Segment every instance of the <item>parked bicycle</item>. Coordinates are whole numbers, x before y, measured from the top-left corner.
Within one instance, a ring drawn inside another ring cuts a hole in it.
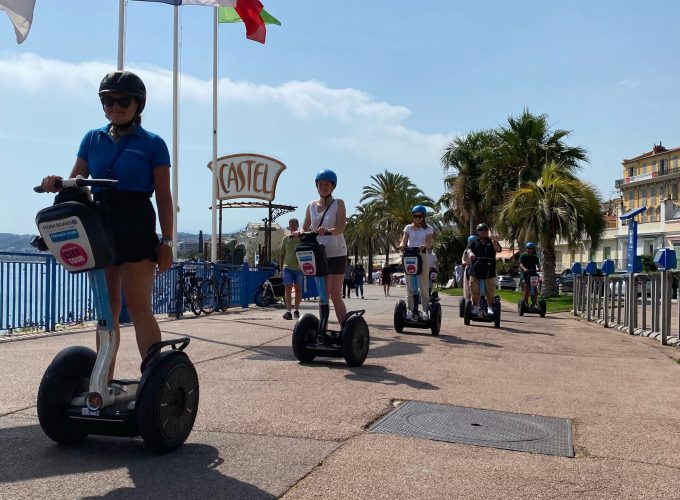
[[[201,291],[201,283],[202,279],[197,277],[195,271],[182,271],[180,268],[178,280],[176,284],[174,300],[170,311],[176,318],[180,318],[188,306],[195,315],[199,316],[201,313],[202,296]]]
[[[202,279],[200,287],[201,297],[201,301],[200,308],[203,313],[210,314],[216,310],[226,311],[231,305],[232,296],[231,295],[231,278],[229,278],[227,269],[219,268],[219,281],[217,278],[217,273],[213,272],[209,278]]]

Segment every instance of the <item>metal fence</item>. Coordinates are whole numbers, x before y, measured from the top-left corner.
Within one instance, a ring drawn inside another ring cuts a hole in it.
[[[93,297],[86,273],[71,274],[61,267],[50,254],[39,254],[0,252],[0,334],[29,331],[53,331],[62,326],[87,322],[95,320],[95,310]],[[230,281],[231,307],[246,307],[253,302],[258,286],[276,272],[270,267],[250,267],[246,264],[239,266],[229,264],[200,262],[176,262],[169,271],[155,276],[152,298],[153,314],[175,314],[176,283],[184,271],[195,271],[196,275],[205,279],[213,273],[220,276],[223,269]],[[313,280],[305,280],[303,298],[317,297]],[[121,322],[129,322],[125,306],[121,315]]]
[[[615,328],[633,335],[638,335],[658,339],[664,345],[680,345],[680,301],[674,300],[680,281],[680,272],[662,271],[658,273],[612,275],[601,277],[591,276],[576,276],[574,282],[573,305],[573,314],[583,316],[589,321],[595,321],[609,328]]]

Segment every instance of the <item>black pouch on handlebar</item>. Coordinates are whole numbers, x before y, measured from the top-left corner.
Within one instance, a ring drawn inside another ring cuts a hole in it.
[[[402,260],[405,274],[410,275],[418,275],[421,273],[423,264],[422,262],[422,258],[419,247],[408,247],[404,249],[403,259]]]
[[[309,236],[303,236],[300,243],[296,246],[295,253],[300,268],[305,276],[325,276],[327,273],[327,259],[325,249],[322,245],[318,243],[315,234],[313,237]]]
[[[92,201],[87,199],[85,192],[86,204],[79,201],[64,201],[66,195],[61,198],[59,203],[47,208],[40,210],[36,216],[36,221],[40,234],[52,255],[70,272],[77,273],[104,268],[114,263],[114,252],[107,233]]]

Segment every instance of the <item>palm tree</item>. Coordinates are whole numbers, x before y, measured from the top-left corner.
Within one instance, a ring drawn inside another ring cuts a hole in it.
[[[509,116],[507,124],[496,131],[495,144],[484,151],[484,170],[480,183],[481,189],[493,199],[500,199],[510,190],[518,189],[528,181],[535,181],[540,177],[542,169],[552,161],[560,164],[563,169],[573,173],[581,168],[581,162],[588,162],[587,152],[584,148],[567,146],[563,141],[571,132],[561,129],[551,130],[548,114],[534,115],[526,107],[519,117]]]
[[[396,247],[404,226],[411,220],[411,210],[414,205],[421,204],[425,206],[434,207],[434,201],[428,197],[404,175],[387,171],[370,177],[374,184],[363,187],[363,195],[360,202],[367,202],[374,214],[373,220],[375,224],[374,231],[378,233],[384,246],[386,262],[388,262],[391,248]]]
[[[585,240],[590,240],[593,248],[597,248],[606,226],[602,210],[602,199],[592,186],[577,179],[571,172],[571,167],[552,162],[543,169],[538,180],[529,182],[523,187],[511,194],[499,211],[497,219],[502,235],[514,239],[518,237],[517,228],[523,228],[523,236],[537,240],[542,248],[543,258],[544,286],[548,297],[557,295],[557,286],[555,272],[555,244],[558,238],[566,242],[571,247]]]
[[[469,132],[467,136],[454,138],[444,150],[441,159],[441,164],[446,172],[454,171],[444,178],[445,187],[447,188],[444,203],[450,210],[459,212],[465,219],[469,226],[469,232],[473,233],[478,221],[483,219],[488,220],[487,215],[489,206],[488,199],[480,186],[480,180],[483,172],[482,168],[485,158],[484,153],[495,144],[496,134],[490,130]]]
[[[378,221],[377,214],[372,206],[368,204],[358,205],[354,215],[355,219],[354,223],[357,240],[361,242],[360,245],[363,254],[367,255],[368,259],[368,271],[367,281],[370,285],[373,281],[372,275],[373,265],[373,259],[374,249],[377,248],[381,240],[378,233],[374,230]]]

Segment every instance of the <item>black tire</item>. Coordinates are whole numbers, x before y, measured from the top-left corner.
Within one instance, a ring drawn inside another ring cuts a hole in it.
[[[402,333],[404,328],[404,321],[407,309],[407,306],[404,300],[399,300],[395,306],[394,313],[394,328],[397,333]]]
[[[440,303],[436,302],[436,303],[431,304],[430,311],[430,326],[431,332],[433,336],[438,336],[440,332],[441,326],[442,315],[442,311]]]
[[[349,367],[357,367],[362,365],[366,359],[369,351],[370,337],[368,325],[362,316],[353,316],[346,321],[341,332],[341,344],[343,356],[346,362]]]
[[[269,289],[262,288],[257,291],[254,297],[254,301],[258,306],[263,307],[267,307],[276,300],[274,298]]]
[[[224,313],[231,305],[231,299],[230,280],[223,278],[220,285],[219,300],[219,306]]]
[[[182,289],[180,285],[178,284],[175,289],[175,294],[170,306],[171,308],[169,312],[174,315],[177,320],[183,315],[184,309],[184,297]]]
[[[459,315],[462,319],[464,316],[466,300],[465,298],[461,298],[459,302]]]
[[[140,390],[136,400],[136,409],[138,429],[147,447],[157,453],[165,453],[176,449],[186,441],[193,427],[199,405],[199,384],[196,370],[186,354],[176,351],[166,355],[157,363],[151,363],[147,369],[151,371]]]
[[[212,313],[216,309],[215,300],[215,290],[213,284],[211,280],[206,280],[201,283],[200,292],[200,296],[201,300],[200,305],[200,309],[204,314],[208,315]]]
[[[190,303],[190,308],[192,312],[195,316],[200,316],[201,312],[202,295],[199,287],[195,286],[189,291]]]
[[[526,303],[523,297],[519,302],[518,305],[518,313],[520,317],[524,315],[526,304]]]
[[[312,314],[308,313],[299,318],[294,327],[292,339],[292,345],[295,357],[302,363],[308,363],[314,360],[315,356],[314,352],[307,345],[314,341],[318,334],[319,319]]]
[[[464,323],[465,325],[469,325],[471,320],[472,312],[472,301],[468,299],[466,299],[465,304],[464,313],[463,320],[464,318]]]
[[[545,300],[539,300],[538,304],[539,306],[540,313],[540,317],[545,317],[547,310],[547,304]]]
[[[37,411],[40,424],[46,435],[58,444],[66,446],[82,441],[88,434],[78,422],[67,418],[66,413],[71,404],[72,398],[89,390],[89,382],[96,358],[96,353],[91,349],[80,346],[74,346],[62,350],[51,362],[43,376],[39,387],[37,399]]]
[[[501,314],[501,309],[500,298],[497,296],[494,301],[493,310],[494,308],[494,328],[500,328]]]

